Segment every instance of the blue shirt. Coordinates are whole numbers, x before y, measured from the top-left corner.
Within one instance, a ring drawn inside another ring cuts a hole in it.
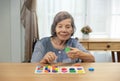
[[[31,62],[40,62],[41,59],[42,61],[42,59],[45,55],[46,53],[51,51],[55,53],[57,57],[57,59],[53,62],[57,63],[59,62],[66,63],[75,63],[81,61],[80,59],[75,59],[73,60],[68,57],[64,49],[63,50],[59,50],[53,47],[53,46],[50,39],[52,37],[46,37],[44,38],[40,39],[42,40],[37,41],[37,42],[34,49],[31,60]],[[66,43],[66,48],[68,46],[72,47],[77,48],[82,51],[88,53],[90,52],[86,50],[76,39],[72,38],[70,38]]]

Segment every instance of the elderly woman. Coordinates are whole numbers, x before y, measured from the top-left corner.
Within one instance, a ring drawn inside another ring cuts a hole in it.
[[[36,45],[35,46],[34,51],[32,55],[31,62],[39,62],[44,64],[51,63],[56,63],[60,62],[65,63],[69,63],[86,62],[94,62],[95,60],[92,54],[90,54],[90,52],[85,49],[76,39],[70,37],[74,34],[75,28],[74,20],[73,18],[69,13],[65,11],[60,11],[62,12],[57,13],[55,17],[54,16],[54,20],[51,27],[51,36],[49,37],[42,38],[41,40],[37,41]],[[69,51],[65,51],[66,48]]]

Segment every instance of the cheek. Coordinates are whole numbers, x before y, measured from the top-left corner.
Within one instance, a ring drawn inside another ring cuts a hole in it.
[[[73,29],[70,29],[69,32],[70,33],[72,34],[74,31]]]
[[[56,34],[57,33],[61,31],[58,29],[55,30]]]
[[[55,32],[58,33],[60,30],[57,28],[55,28]]]
[[[59,31],[61,29],[57,27],[56,26],[55,31]]]

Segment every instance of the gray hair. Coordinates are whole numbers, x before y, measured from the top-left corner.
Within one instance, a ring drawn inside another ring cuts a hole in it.
[[[74,20],[72,16],[67,12],[66,11],[62,11],[58,13],[57,13],[55,17],[54,18],[53,22],[51,26],[51,34],[52,36],[56,36],[56,34],[55,29],[57,24],[63,20],[67,19],[71,19],[72,23],[71,21],[71,25],[72,25],[74,32],[76,28],[75,27]],[[71,36],[75,33],[73,32]]]

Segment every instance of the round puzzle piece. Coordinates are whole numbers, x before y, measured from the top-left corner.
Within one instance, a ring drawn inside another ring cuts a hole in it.
[[[94,69],[95,68],[91,67],[87,70],[92,71],[94,71]]]

